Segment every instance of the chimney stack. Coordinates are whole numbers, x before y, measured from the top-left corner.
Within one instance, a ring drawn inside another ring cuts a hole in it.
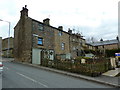
[[[63,30],[63,26],[58,26],[58,29]]]
[[[103,40],[101,37],[100,41],[102,42]]]
[[[21,12],[21,18],[24,17],[28,17],[28,12],[27,5],[25,5],[25,8],[24,6],[20,12]]]
[[[43,20],[43,23],[47,25],[50,25],[49,21],[51,20],[48,18],[47,18]]]
[[[116,39],[119,41],[119,37],[117,35]]]
[[[69,27],[68,32],[68,33],[72,34],[72,29],[71,31]]]

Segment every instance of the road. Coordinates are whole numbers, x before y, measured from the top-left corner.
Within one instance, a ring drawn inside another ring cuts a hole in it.
[[[100,84],[85,80],[72,77],[65,75],[52,72],[43,70],[38,68],[33,67],[26,65],[21,64],[12,62],[3,62],[4,66],[4,69],[2,77],[2,88],[111,88],[111,87],[106,85]]]

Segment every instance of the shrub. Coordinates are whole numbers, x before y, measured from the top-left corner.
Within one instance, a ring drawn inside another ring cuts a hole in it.
[[[76,73],[90,76],[97,76],[106,71],[109,69],[110,69],[110,60],[106,59],[103,60],[103,58],[97,60],[96,58],[93,63],[93,59],[91,60],[88,59],[90,58],[85,58],[89,61],[90,61],[90,63],[80,64],[80,60],[83,58],[84,58],[86,57],[78,57],[74,60],[74,64],[72,61],[73,60],[61,60],[63,61],[59,60],[52,60],[46,59],[42,60],[42,65],[47,67],[56,68],[62,70]]]
[[[120,52],[120,49],[113,49],[111,50],[106,50],[106,56],[109,57],[115,57],[115,53],[116,53]]]
[[[77,60],[81,61],[81,59],[92,59],[89,57],[79,56],[74,59]]]

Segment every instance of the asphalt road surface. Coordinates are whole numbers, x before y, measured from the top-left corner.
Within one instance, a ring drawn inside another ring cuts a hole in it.
[[[85,80],[72,77],[65,75],[52,72],[43,70],[38,68],[33,67],[26,65],[21,64],[12,62],[3,62],[4,68],[3,74],[2,77],[2,88],[112,88],[112,87],[105,85]]]

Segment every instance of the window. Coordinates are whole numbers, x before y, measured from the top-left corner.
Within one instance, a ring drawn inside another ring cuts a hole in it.
[[[80,40],[80,44],[82,47],[83,43],[82,40]]]
[[[75,39],[72,40],[75,41]]]
[[[104,48],[104,44],[102,47]]]
[[[79,53],[77,48],[77,52],[76,50],[77,54],[78,57],[79,55]]]
[[[32,30],[35,30],[35,25],[33,23]]]
[[[38,37],[38,45],[43,45],[43,38]]]
[[[62,36],[62,31],[60,31],[58,32],[59,36]]]
[[[43,25],[39,23],[38,26],[38,30],[43,31]]]
[[[65,48],[65,43],[62,43],[61,45],[61,49],[64,50]]]
[[[76,50],[75,46],[74,48],[73,46],[73,50]]]

